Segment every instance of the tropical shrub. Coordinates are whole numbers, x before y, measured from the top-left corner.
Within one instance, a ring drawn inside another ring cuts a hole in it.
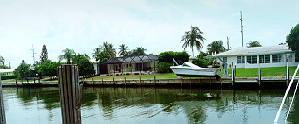
[[[169,51],[165,51],[167,52],[163,52],[158,55],[158,58],[159,62],[164,62],[173,63],[173,59],[175,59],[179,64],[183,64],[181,63],[189,61],[189,57],[188,53],[184,51],[182,52],[177,52]]]
[[[201,67],[205,68],[209,65],[207,60],[203,58],[199,57],[200,58],[197,58],[193,60],[192,59],[192,63],[199,66],[200,67]]]
[[[170,66],[172,66],[172,64],[167,62],[159,62],[157,65],[157,71],[160,73],[167,73],[171,72]]]

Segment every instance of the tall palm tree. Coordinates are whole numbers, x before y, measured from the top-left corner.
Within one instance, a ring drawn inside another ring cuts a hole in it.
[[[110,43],[108,43],[107,41],[103,43],[103,50],[107,55],[108,53],[109,58],[113,58],[116,57],[116,51],[114,47],[113,49],[113,45]]]
[[[121,44],[119,48],[120,52],[119,50],[119,55],[122,56],[127,56],[128,54],[128,48],[125,44]]]
[[[202,42],[206,39],[202,36],[203,32],[197,27],[192,27],[191,25],[191,31],[186,31],[181,41],[184,41],[183,46],[182,46],[184,49],[188,47],[191,47],[192,49],[192,53],[194,57],[194,49],[193,51],[194,47],[193,49],[194,46],[198,49],[196,50],[200,50],[203,46]]]
[[[0,66],[4,65],[5,60],[4,60],[3,56],[0,55]]]
[[[212,43],[208,44],[208,49],[207,47],[208,51],[208,52],[210,55],[214,53],[219,54],[220,52],[224,52],[225,50],[224,45],[223,47],[223,43],[220,39],[220,41],[213,41]]]
[[[59,59],[60,61],[64,59],[67,60],[67,63],[70,63],[75,54],[76,54],[73,49],[71,49],[67,48],[61,51],[65,54],[59,56]]]

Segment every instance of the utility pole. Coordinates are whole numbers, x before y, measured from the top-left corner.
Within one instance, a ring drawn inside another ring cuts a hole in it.
[[[240,22],[241,20],[241,30],[242,42],[242,48],[243,46],[243,26],[242,22],[243,20],[242,15],[242,11],[240,11],[241,17]]]

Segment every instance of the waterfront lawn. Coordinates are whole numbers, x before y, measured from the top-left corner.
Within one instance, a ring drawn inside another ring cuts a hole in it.
[[[271,68],[261,68],[261,75],[264,76],[269,76],[271,77],[276,76],[280,77],[278,76],[286,76],[286,67],[273,67]],[[237,72],[235,73],[237,73],[236,77],[258,77],[258,68],[237,68]],[[290,76],[292,76],[294,74],[296,67],[289,67]],[[232,72],[232,70],[231,69],[228,69],[230,76]],[[225,70],[222,70],[222,75],[224,71]],[[297,76],[299,76],[299,73],[297,73]]]

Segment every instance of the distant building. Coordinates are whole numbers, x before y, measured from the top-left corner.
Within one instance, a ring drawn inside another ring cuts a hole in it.
[[[221,62],[219,63],[227,62],[228,65],[234,64],[238,68],[256,68],[260,65],[261,68],[274,67],[283,67],[287,65],[287,60],[290,67],[291,66],[296,66],[299,62],[295,62],[295,52],[291,51],[286,45],[277,45],[279,46],[264,47],[244,48],[240,48],[232,49],[228,51],[215,55],[219,58],[215,61]],[[220,57],[222,61],[219,60]]]
[[[137,73],[141,72],[143,73],[152,72],[156,69],[154,68],[158,63],[158,59],[157,55],[136,55],[138,56],[133,56],[119,57],[113,58],[99,65],[98,66],[99,74],[118,74]]]
[[[14,75],[14,73],[13,73],[15,69],[0,69],[0,71],[1,75],[10,76]]]

